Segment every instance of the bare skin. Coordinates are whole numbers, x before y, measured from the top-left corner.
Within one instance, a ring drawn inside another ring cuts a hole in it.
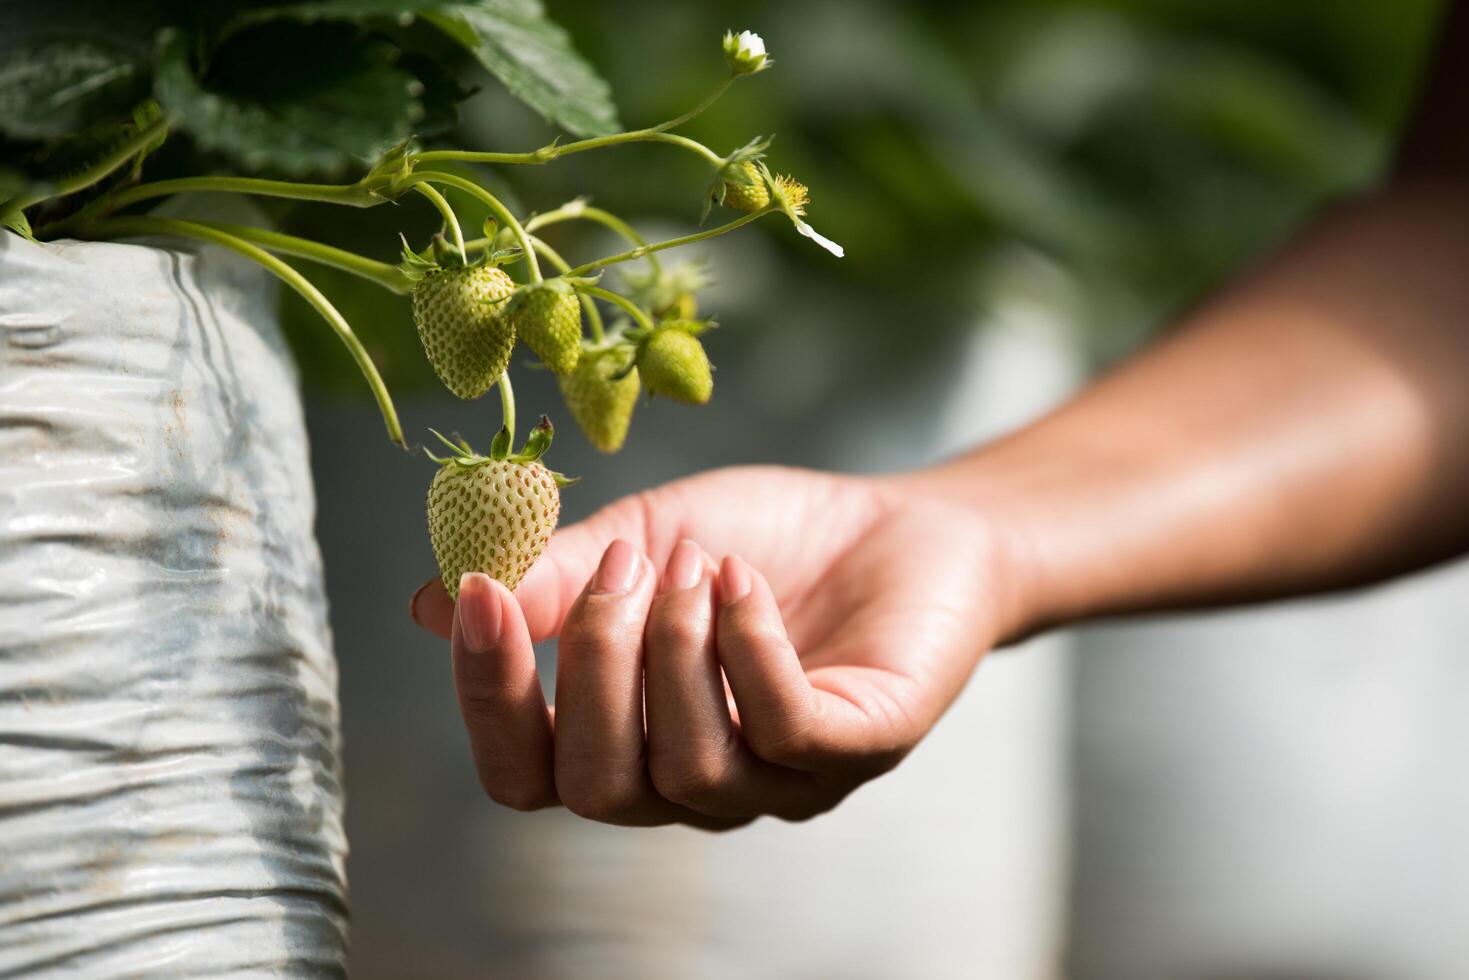
[[[1457,118],[1457,54],[1467,51],[1463,9],[1455,12],[1396,177],[1371,197],[1341,207],[1191,316],[1160,342],[1036,425],[933,469],[872,479],[767,467],[717,470],[629,497],[560,532],[515,595],[480,574],[465,577],[457,610],[436,582],[414,595],[413,618],[451,641],[456,682],[480,777],[491,798],[523,810],[562,804],[590,819],[636,826],[676,822],[722,830],[766,814],[799,820],[831,808],[860,784],[894,766],[940,718],[986,650],[1053,625],[1101,615],[1268,599],[1362,585],[1469,552],[1469,149]],[[548,710],[536,679],[531,640],[560,635],[556,712]]]

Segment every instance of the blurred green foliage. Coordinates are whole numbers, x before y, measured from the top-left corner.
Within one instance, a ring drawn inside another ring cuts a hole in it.
[[[923,338],[975,326],[989,309],[1017,295],[1066,305],[1097,358],[1114,357],[1334,197],[1366,187],[1382,172],[1433,35],[1439,4],[1433,0],[1305,0],[1269,5],[1243,0],[1091,0],[1087,2],[746,2],[737,9],[661,0],[614,4],[561,0],[551,10],[611,84],[621,117],[632,127],[674,116],[697,100],[724,75],[717,39],[727,27],[762,32],[777,62],[775,70],[743,82],[686,131],[724,153],[757,134],[776,134],[769,163],[812,185],[812,224],[847,247],[847,258],[835,261],[774,222],[747,231],[766,253],[756,296],[727,281],[720,295],[736,301],[720,335],[779,329],[799,316],[833,323],[853,349],[840,368],[846,383],[863,386],[896,369]],[[694,225],[708,175],[692,157],[657,146],[635,146],[500,172],[530,209],[544,210],[584,192],[627,217],[674,232]],[[324,283],[381,358],[393,385],[427,379],[404,309],[351,283]],[[399,213],[344,213],[310,205],[279,213],[285,224],[386,259],[396,254],[396,225],[406,220],[420,239],[437,225],[425,208],[405,204]],[[460,131],[442,141],[472,148],[527,149],[548,141],[551,129],[497,91],[483,91],[462,106]],[[321,339],[300,345],[311,374],[360,386],[345,358],[289,298],[295,335]]]

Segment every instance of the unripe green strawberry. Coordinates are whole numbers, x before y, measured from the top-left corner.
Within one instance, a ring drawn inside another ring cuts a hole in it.
[[[626,438],[640,388],[639,375],[635,367],[621,378],[614,378],[620,371],[626,356],[611,350],[583,352],[574,372],[560,379],[560,386],[565,401],[573,416],[593,446],[604,453],[613,453],[621,448]]]
[[[507,313],[515,335],[529,346],[548,368],[558,375],[566,375],[575,368],[581,351],[581,306],[574,289],[562,280],[549,281],[521,288],[511,300]]]
[[[771,195],[764,178],[755,162],[747,161],[734,165],[740,177],[748,179],[748,184],[739,179],[725,179],[723,205],[733,209],[749,212],[760,210],[770,203]]]
[[[705,404],[712,395],[713,382],[711,365],[702,345],[695,335],[706,326],[696,321],[676,320],[662,323],[640,341],[637,353],[637,363],[643,385],[653,394],[692,404]]]
[[[455,457],[442,461],[429,489],[427,507],[430,537],[445,588],[456,599],[460,579],[465,572],[482,571],[514,590],[543,551],[556,526],[560,507],[558,477],[536,459],[480,457],[457,448]]]
[[[412,294],[413,315],[423,347],[436,374],[456,396],[466,399],[476,398],[492,387],[508,366],[516,337],[501,308],[515,290],[515,283],[498,267],[484,265],[474,267],[444,268],[431,271],[415,284]]]

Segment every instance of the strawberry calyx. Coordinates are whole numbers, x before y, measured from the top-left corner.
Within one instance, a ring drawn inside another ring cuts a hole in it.
[[[424,448],[425,455],[441,466],[453,466],[465,469],[470,469],[496,462],[523,464],[538,462],[550,448],[554,435],[554,427],[547,416],[542,415],[538,423],[532,428],[520,453],[510,454],[511,436],[508,427],[502,427],[492,441],[489,455],[477,454],[462,436],[453,441],[435,429],[428,430],[450,450],[450,456],[438,456]],[[547,469],[559,488],[569,486],[581,480]]]

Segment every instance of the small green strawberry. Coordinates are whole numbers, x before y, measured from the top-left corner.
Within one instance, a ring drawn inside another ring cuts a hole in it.
[[[729,166],[724,173],[722,204],[736,210],[751,212],[759,210],[767,206],[771,200],[770,192],[763,175],[757,163],[750,160]]]
[[[515,334],[557,375],[567,375],[576,367],[581,349],[581,304],[573,286],[561,278],[521,287],[511,299],[506,312]]]
[[[697,334],[708,328],[709,324],[693,320],[668,320],[658,325],[638,341],[636,362],[644,386],[652,394],[691,404],[705,404],[711,396],[713,387],[712,367]]]
[[[627,358],[626,349],[584,350],[574,371],[558,380],[565,401],[573,416],[593,446],[604,453],[613,453],[621,448],[626,438],[640,387],[638,371],[634,366],[624,374],[622,370]]]
[[[466,399],[476,398],[491,388],[508,367],[516,336],[503,311],[504,304],[516,289],[513,280],[504,272],[490,263],[472,266],[437,268],[424,273],[412,289],[413,316],[423,347],[436,374],[456,396]]]
[[[553,429],[544,416],[519,455],[508,455],[509,434],[503,431],[489,457],[477,455],[465,444],[456,445],[439,436],[454,451],[450,458],[430,457],[441,464],[431,483],[427,500],[428,525],[432,545],[448,594],[456,599],[460,578],[468,571],[484,572],[514,590],[542,553],[557,524],[560,508],[559,488],[569,482],[538,461],[550,444]]]

